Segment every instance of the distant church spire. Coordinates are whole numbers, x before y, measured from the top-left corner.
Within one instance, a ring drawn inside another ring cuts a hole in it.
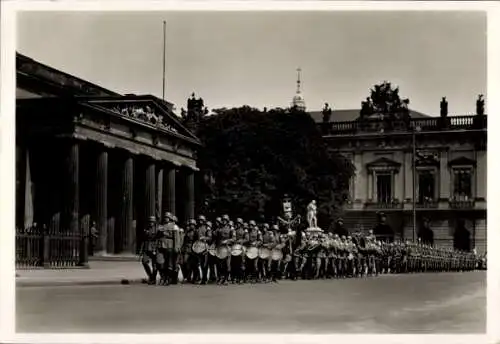
[[[292,103],[292,107],[296,107],[298,110],[305,111],[306,107],[305,102],[301,94],[301,67],[297,68],[297,85],[296,94],[293,98]]]

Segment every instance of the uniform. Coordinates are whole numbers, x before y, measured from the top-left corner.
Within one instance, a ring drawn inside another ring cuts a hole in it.
[[[231,281],[239,283],[243,283],[245,279],[245,252],[243,251],[240,255],[232,256],[231,261]],[[245,229],[243,221],[240,217],[239,219],[238,217],[235,232],[235,243],[244,246],[248,244],[248,231]]]
[[[227,284],[228,282],[231,269],[231,246],[233,241],[235,237],[234,232],[229,225],[229,218],[226,214],[223,218],[222,226],[218,229],[217,236],[217,251],[222,252],[221,248],[227,250],[227,255],[224,257],[218,256],[218,272],[220,273],[218,283],[223,284]]]
[[[142,247],[141,253],[142,257],[141,261],[148,278],[148,284],[156,284],[156,279],[158,270],[158,266],[156,260],[157,246],[157,234],[156,221],[155,217],[150,217],[149,222],[147,227],[144,231],[144,241]]]

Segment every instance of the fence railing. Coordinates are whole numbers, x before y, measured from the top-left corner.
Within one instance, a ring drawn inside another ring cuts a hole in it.
[[[467,115],[469,116],[452,116],[444,118],[437,117],[425,118],[413,118],[406,124],[403,122],[389,122],[378,119],[372,119],[364,121],[354,120],[356,121],[349,121],[321,123],[323,134],[328,135],[353,135],[362,132],[382,132],[386,133],[395,131],[399,132],[406,131],[411,131],[415,128],[419,128],[422,131],[470,130],[475,129],[485,129],[487,126],[487,116]]]
[[[81,251],[86,249],[84,240],[80,233],[72,233],[68,231],[56,231],[44,228],[34,227],[23,229],[16,229],[16,256],[15,261],[17,269],[30,268],[69,268],[77,266],[81,263]]]

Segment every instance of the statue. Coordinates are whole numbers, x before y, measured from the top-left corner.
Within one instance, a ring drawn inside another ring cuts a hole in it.
[[[480,115],[484,115],[484,101],[483,96],[484,95],[480,94],[476,103],[476,114],[482,116]]]
[[[325,103],[325,104],[324,108],[322,112],[323,116],[323,123],[329,123],[332,113],[332,109],[330,108],[328,103]]]
[[[362,105],[362,107],[360,113],[360,117],[363,118],[364,116],[368,116],[372,114],[373,114],[373,106],[369,97],[367,97],[365,101],[361,103]]]
[[[314,200],[312,200],[307,207],[307,219],[309,226],[309,228],[317,228],[317,210],[316,201]]]
[[[447,103],[446,97],[442,97],[442,100],[440,104],[440,111],[441,117],[446,117],[448,114],[448,101]]]

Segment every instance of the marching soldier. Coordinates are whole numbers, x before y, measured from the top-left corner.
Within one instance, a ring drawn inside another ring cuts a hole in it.
[[[192,219],[193,220],[189,220],[184,235],[184,239],[182,249],[182,256],[183,256],[181,269],[185,282],[190,283],[195,283],[198,274],[196,262],[196,258],[193,253],[192,248],[195,241],[196,235],[196,221]]]
[[[229,277],[231,270],[231,251],[230,249],[235,237],[234,231],[231,229],[230,224],[229,215],[224,215],[222,219],[222,224],[218,231],[217,236],[217,247],[218,269],[219,276],[218,284],[224,285],[228,284]]]
[[[198,221],[199,223],[196,235],[196,239],[205,245],[205,249],[200,253],[196,255],[197,260],[197,264],[201,269],[201,280],[200,284],[205,285],[208,280],[208,248],[212,241],[212,233],[211,229],[207,227],[205,215],[200,215]]]
[[[234,253],[231,259],[231,275],[232,273],[231,281],[240,284],[245,281],[245,253],[243,249],[248,243],[249,238],[248,235],[248,231],[245,227],[245,225],[242,218],[237,218],[236,222],[235,235],[235,243],[241,246],[242,250]]]
[[[250,278],[253,283],[257,282],[259,278],[258,259],[258,253],[255,257],[247,255],[246,260],[246,265],[247,278]],[[262,242],[261,234],[254,220],[250,220],[249,223],[250,228],[249,235],[249,245],[248,249],[259,249]]]
[[[271,232],[268,224],[264,222],[263,226],[262,241],[262,248],[265,249],[268,255],[267,257],[258,257],[258,267],[260,279],[266,282],[270,282],[270,274],[272,258],[271,253],[272,248],[276,245],[275,238],[273,232]]]
[[[157,268],[156,253],[157,247],[156,218],[152,216],[148,218],[148,223],[147,227],[144,231],[144,237],[145,239],[142,246],[142,264],[147,275],[148,279],[148,284],[152,285],[156,283],[156,279],[158,270]]]
[[[157,257],[158,269],[160,273],[160,285],[168,285],[173,281],[177,263],[174,244],[176,227],[171,214],[167,212],[164,217],[164,222],[158,229],[158,250]]]

